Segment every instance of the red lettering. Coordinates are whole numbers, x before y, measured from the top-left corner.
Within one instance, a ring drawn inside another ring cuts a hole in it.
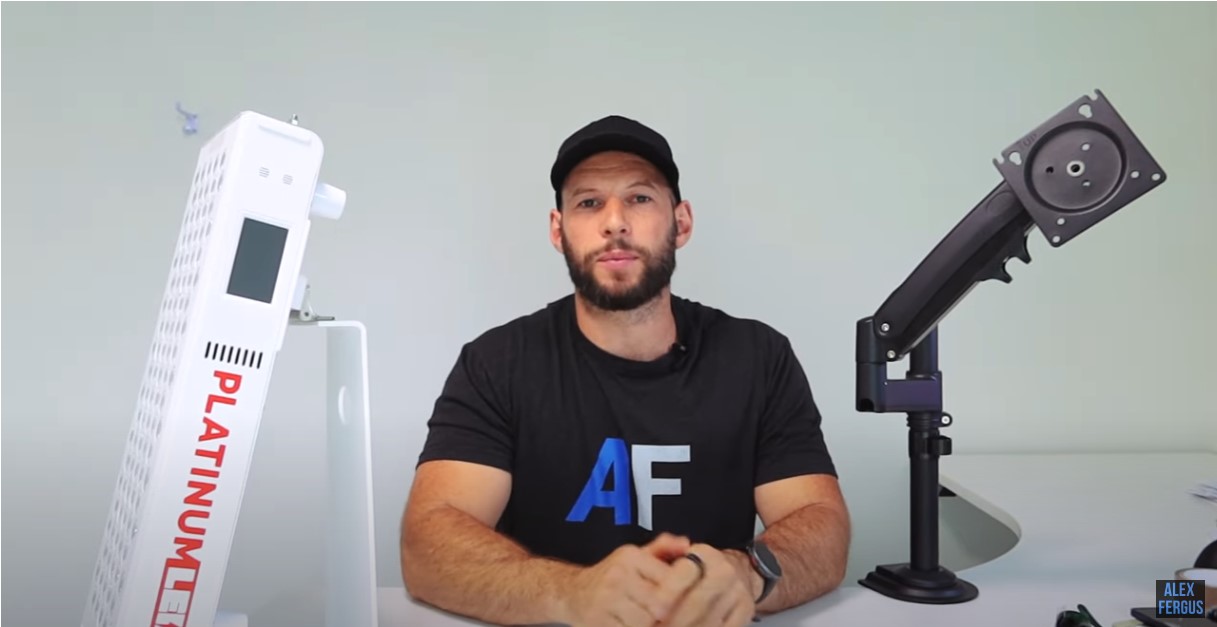
[[[198,574],[198,568],[185,569],[173,567],[167,562],[162,573],[161,583],[153,610],[150,627],[165,627],[188,624],[191,604]]]
[[[202,527],[193,527],[187,525],[190,518],[200,518],[205,519],[209,518],[209,513],[205,511],[195,510],[186,510],[179,516],[178,525],[180,530],[184,533],[196,535],[205,535],[205,529]]]
[[[153,625],[176,625],[188,619],[189,607],[201,562],[193,552],[203,548],[206,529],[203,522],[210,519],[210,509],[214,504],[211,494],[218,488],[217,483],[227,446],[219,443],[214,450],[195,448],[195,457],[212,459],[214,468],[191,467],[189,475],[208,478],[212,481],[188,480],[187,485],[190,491],[183,500],[186,509],[180,513],[177,523],[181,535],[174,538],[175,552],[166,561],[152,621]],[[217,379],[220,394],[209,394],[206,399],[202,432],[198,438],[199,443],[230,437],[230,429],[208,416],[220,405],[234,406],[237,402],[235,395],[241,387],[242,378],[239,374],[215,370],[212,375]],[[181,592],[191,595],[183,599],[170,593],[168,600],[177,604],[167,610],[161,606],[167,590]],[[191,571],[194,577],[178,572],[169,580],[172,569]],[[182,606],[186,608],[186,616],[177,616]],[[171,618],[164,615],[176,614]]]
[[[212,499],[202,498],[214,491],[217,486],[213,483],[207,483],[195,481],[190,481],[187,486],[196,490],[185,498],[186,505],[193,505],[199,507],[208,507],[212,506]]]
[[[221,438],[228,437],[230,432],[227,428],[205,416],[203,420],[205,427],[205,432],[199,437],[199,441],[206,441]]]
[[[222,466],[222,463],[226,445],[221,444],[216,451],[210,451],[203,449],[196,449],[195,454],[199,456],[211,458],[215,461],[215,466],[218,467]]]
[[[174,542],[178,547],[176,551],[177,558],[170,558],[166,563],[167,567],[176,568],[184,568],[194,570],[198,570],[200,563],[197,558],[188,552],[201,548],[204,540],[181,537],[175,537]]]
[[[224,372],[218,370],[214,372],[214,376],[220,380],[220,390],[227,394],[235,394],[240,388],[242,378],[239,374]]]
[[[214,409],[214,403],[219,403],[229,405],[235,405],[237,399],[229,397],[212,394],[210,394],[207,400],[205,410],[206,413],[213,413]]]

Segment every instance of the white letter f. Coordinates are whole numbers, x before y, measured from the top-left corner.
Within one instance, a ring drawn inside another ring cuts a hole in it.
[[[632,445],[631,450],[632,470],[638,505],[638,526],[648,530],[653,530],[653,497],[657,495],[681,495],[681,480],[677,478],[656,478],[652,476],[652,463],[657,462],[688,462],[690,458],[690,447],[686,445]]]

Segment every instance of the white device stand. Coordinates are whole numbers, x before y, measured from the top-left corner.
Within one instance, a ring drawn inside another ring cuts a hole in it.
[[[326,396],[328,497],[326,522],[325,627],[377,627],[377,614],[370,428],[370,404],[366,331],[362,323],[315,316],[309,304],[307,281],[302,278],[304,296],[292,319],[293,325],[321,327],[326,333],[327,371]]]
[[[100,549],[82,621],[83,627],[245,627],[249,621],[240,614],[220,613],[218,605],[270,379],[289,324],[324,328],[327,334],[328,476],[325,619],[327,627],[373,627],[377,626],[372,523],[368,387],[365,331],[361,323],[317,318],[308,303],[308,283],[300,271],[312,217],[338,219],[345,205],[345,193],[317,180],[324,150],[319,136],[305,129],[252,112],[242,112],[201,148]]]
[[[301,276],[302,298],[298,294],[291,321],[292,326],[320,328],[326,332],[326,419],[327,467],[325,598],[325,627],[378,627],[375,569],[370,428],[370,405],[366,329],[361,322],[339,320],[314,314],[309,302],[307,278]],[[250,627],[247,614],[217,611],[214,627]]]

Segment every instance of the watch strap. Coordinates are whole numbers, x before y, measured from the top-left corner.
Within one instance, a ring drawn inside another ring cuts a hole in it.
[[[753,569],[762,578],[762,590],[760,594],[754,601],[756,604],[760,604],[771,593],[777,582],[777,578],[762,565],[756,553],[754,542],[751,541],[747,543],[745,551],[749,559]]]
[[[762,591],[755,601],[755,604],[760,604],[772,591],[776,584],[776,580],[765,577],[762,573],[763,586]]]

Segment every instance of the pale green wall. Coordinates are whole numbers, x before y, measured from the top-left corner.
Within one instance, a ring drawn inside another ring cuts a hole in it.
[[[382,584],[397,585],[396,526],[432,401],[463,341],[569,291],[563,264],[546,242],[547,172],[558,142],[579,125],[610,112],[637,117],[665,133],[673,143],[698,222],[692,244],[681,253],[675,290],[738,315],[762,318],[791,336],[817,394],[857,526],[849,582],[877,563],[907,560],[906,505],[904,418],[853,412],[853,321],[872,312],[935,243],[999,180],[991,160],[1001,149],[1094,87],[1105,91],[1171,176],[1169,183],[1059,251],[1032,239],[1033,265],[1013,264],[1014,284],[982,286],[952,314],[941,333],[955,452],[1212,449],[1217,437],[1212,389],[1217,376],[1217,267],[1211,247],[1217,228],[1217,8],[1212,4],[544,4],[27,4],[3,8],[4,555],[3,618],[24,626],[73,624],[80,616],[197,150],[206,137],[242,108],[301,120],[327,142],[326,179],[350,192],[345,218],[315,225],[306,264],[319,308],[367,322],[371,335],[379,573]],[[320,509],[312,492],[321,475],[320,341],[291,334],[267,406],[223,603],[254,613],[320,576]],[[182,137],[173,101],[200,113],[201,136]]]

